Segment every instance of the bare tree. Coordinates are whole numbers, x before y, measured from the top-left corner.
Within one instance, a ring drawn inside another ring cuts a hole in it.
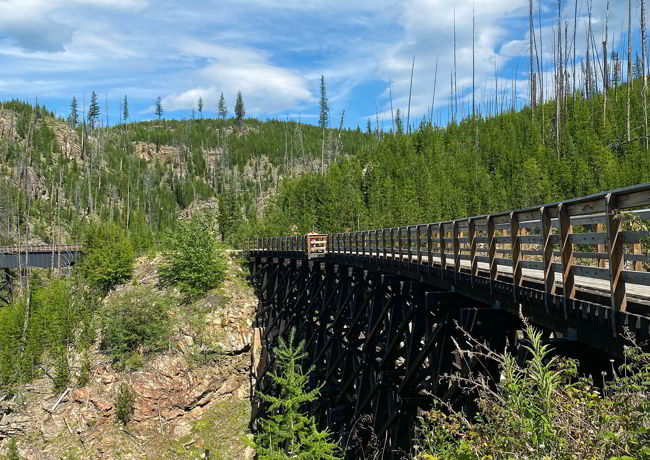
[[[632,64],[631,57],[632,51],[631,47],[632,35],[631,26],[632,22],[631,18],[632,6],[632,0],[628,0],[628,66],[627,73],[628,71],[627,80],[627,122],[626,126],[627,134],[627,141],[630,142],[631,141],[630,118],[630,99],[631,95],[632,75]]]

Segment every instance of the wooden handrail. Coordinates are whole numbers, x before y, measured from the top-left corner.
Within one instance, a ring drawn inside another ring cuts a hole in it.
[[[565,306],[576,297],[577,277],[598,280],[609,280],[611,307],[614,311],[625,311],[627,307],[628,285],[650,286],[650,273],[643,266],[650,263],[649,247],[642,251],[642,243],[650,238],[650,231],[626,228],[626,222],[631,220],[650,221],[650,183],[647,183],[535,207],[446,221],[375,230],[340,233],[334,235],[312,234],[306,236],[304,252],[308,255],[338,254],[387,260],[400,266],[413,264],[418,271],[423,266],[434,267],[434,258],[442,276],[451,269],[454,280],[458,283],[460,271],[469,269],[472,286],[478,278],[487,277],[486,282],[493,290],[500,267],[512,267],[512,291],[515,301],[523,284],[524,270],[539,270],[548,310],[550,297],[556,293],[556,273],[562,273],[562,289]],[[254,252],[282,252],[286,245],[280,244],[284,239],[276,237],[256,240],[252,242]],[[595,260],[594,265],[585,265],[585,260]],[[611,323],[614,328],[616,315],[612,315]]]

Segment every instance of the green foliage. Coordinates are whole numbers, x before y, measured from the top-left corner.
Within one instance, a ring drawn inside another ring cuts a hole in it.
[[[15,438],[12,438],[8,443],[5,456],[4,455],[5,460],[20,460],[21,458],[18,449],[17,443]]]
[[[78,280],[71,278],[64,280],[43,280],[33,274],[32,285],[31,302],[27,303],[27,297],[18,297],[9,305],[0,309],[0,388],[27,381],[40,374],[41,367],[52,368],[56,380],[55,387],[64,387],[66,380],[65,351],[77,340],[84,340],[89,334],[91,320],[95,307],[95,298],[83,289]]]
[[[268,460],[296,458],[315,460],[328,459],[336,459],[339,449],[336,443],[330,440],[330,434],[317,428],[314,418],[303,413],[305,406],[318,398],[320,393],[319,388],[307,390],[308,375],[302,372],[300,363],[306,355],[304,351],[304,343],[294,344],[295,330],[291,330],[288,343],[280,337],[279,346],[275,351],[279,373],[269,373],[277,389],[276,395],[260,393],[259,396],[270,405],[266,409],[266,416],[257,421],[259,429],[253,441],[260,460]]]
[[[174,304],[174,300],[157,292],[149,287],[138,286],[114,294],[107,300],[105,308],[101,311],[101,338],[100,349],[111,357],[117,368],[136,363],[131,354],[136,353],[144,355],[164,350],[169,346],[170,330],[170,323],[169,312]]]
[[[451,376],[451,380],[478,390],[479,413],[475,420],[468,420],[462,413],[445,410],[442,406],[426,415],[422,420],[416,454],[417,459],[500,459],[519,458],[552,459],[650,458],[650,406],[647,399],[650,394],[650,354],[642,352],[636,345],[626,348],[626,364],[601,393],[588,379],[578,377],[576,362],[551,356],[549,346],[542,344],[542,334],[528,325],[527,334],[531,345],[526,347],[532,358],[522,367],[509,354],[496,354],[477,344],[473,354],[497,361],[501,369],[501,380],[491,383],[479,377],[471,378],[469,382]]]
[[[131,242],[127,237],[125,231],[115,224],[109,223],[95,223],[90,225],[84,236],[84,255],[81,266],[81,270],[86,279],[102,292],[106,293],[119,284],[127,280],[131,277],[135,255]]]
[[[179,221],[174,230],[166,233],[164,237],[164,248],[163,252],[164,264],[159,271],[161,281],[166,284],[176,286],[189,298],[195,298],[218,286],[224,280],[226,265],[225,254],[217,239],[214,219],[202,214],[195,214],[190,221]]]
[[[55,362],[55,373],[53,382],[54,388],[55,393],[60,393],[66,389],[70,381],[70,372],[67,354],[65,350],[60,350]]]
[[[77,377],[77,384],[81,387],[85,387],[90,381],[90,377],[91,373],[92,365],[88,352],[85,352],[83,355],[80,368],[79,373]]]
[[[135,401],[135,394],[130,385],[126,382],[122,382],[119,387],[115,402],[115,413],[117,421],[126,426],[132,417],[135,407],[134,405]]]

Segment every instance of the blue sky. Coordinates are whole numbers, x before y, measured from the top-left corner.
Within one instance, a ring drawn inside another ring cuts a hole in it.
[[[128,94],[132,120],[153,119],[152,105],[156,97],[162,97],[166,118],[187,118],[200,96],[204,99],[207,116],[214,116],[219,93],[223,92],[232,111],[237,91],[241,89],[249,116],[261,118],[299,119],[317,124],[320,74],[326,77],[333,126],[338,124],[341,110],[346,110],[345,126],[364,126],[369,116],[375,124],[376,110],[384,129],[390,129],[391,122],[388,80],[392,80],[393,108],[407,109],[411,59],[415,54],[415,66],[411,118],[418,121],[431,106],[437,60],[438,66],[434,120],[447,123],[451,72],[453,65],[453,25],[455,8],[457,48],[457,84],[462,104],[471,103],[472,65],[472,8],[476,13],[476,96],[479,103],[494,99],[496,63],[499,95],[511,99],[513,78],[517,80],[518,107],[527,102],[528,0],[377,0],[371,1],[337,0],[0,0],[0,99],[19,98],[33,102],[36,98],[58,113],[68,115],[70,99],[75,96],[81,105],[92,89],[97,92],[111,124],[118,122],[120,98]],[[536,27],[540,5],[544,62],[552,62],[553,27],[557,20],[557,0],[534,0]],[[611,49],[627,48],[621,38],[626,29],[627,1],[610,0],[609,40]],[[595,42],[602,43],[607,0],[593,0],[592,17]],[[578,60],[584,55],[587,0],[578,0],[578,37],[576,41]],[[569,21],[570,43],[572,39],[574,0],[562,0],[562,18]],[[639,11],[638,0],[633,0],[634,48],[638,49]],[[550,71],[547,75],[547,94],[552,94]]]

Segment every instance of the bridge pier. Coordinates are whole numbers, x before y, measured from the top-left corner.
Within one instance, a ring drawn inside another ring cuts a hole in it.
[[[361,452],[375,439],[386,458],[399,458],[410,451],[418,412],[432,408],[434,396],[458,408],[473,411],[473,397],[442,377],[452,373],[466,375],[479,369],[485,369],[497,380],[500,369],[493,363],[481,363],[478,358],[461,355],[456,347],[468,348],[467,334],[498,351],[503,350],[512,331],[521,327],[518,317],[450,291],[439,290],[423,282],[392,274],[324,261],[257,257],[250,260],[252,281],[259,299],[255,326],[261,329],[262,367],[256,382],[256,391],[272,392],[268,372],[274,368],[272,351],[280,337],[286,337],[291,328],[295,328],[297,338],[305,342],[306,359],[303,365],[305,372],[310,370],[312,386],[322,385],[321,398],[309,408],[321,427],[329,427],[348,447],[347,458],[360,458]],[[264,403],[256,399],[254,418],[264,413]]]

